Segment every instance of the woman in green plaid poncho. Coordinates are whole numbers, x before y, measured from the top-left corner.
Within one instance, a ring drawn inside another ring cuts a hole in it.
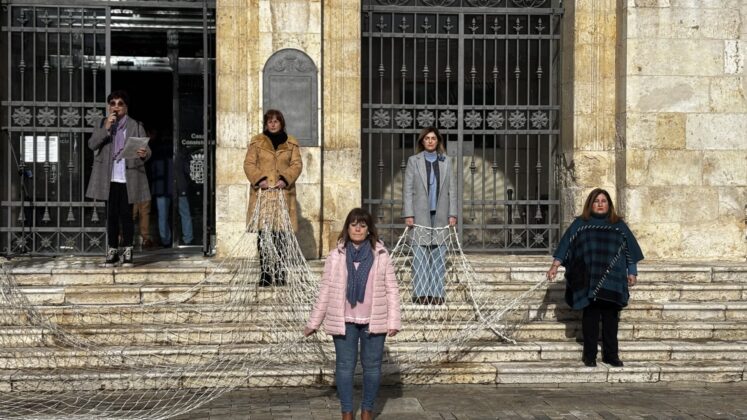
[[[596,366],[597,346],[600,318],[602,323],[603,362],[620,368],[623,364],[619,357],[617,336],[620,310],[628,304],[629,288],[637,283],[637,262],[645,258],[633,234],[620,216],[616,214],[613,203],[608,192],[599,188],[593,190],[586,199],[582,213],[565,232],[554,254],[554,260],[547,274],[548,279],[554,280],[559,265],[565,266],[566,291],[564,300],[574,309],[582,309],[583,355],[583,363],[587,366]]]

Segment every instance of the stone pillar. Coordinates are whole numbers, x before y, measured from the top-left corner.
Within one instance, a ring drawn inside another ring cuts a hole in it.
[[[747,76],[745,72],[745,51],[747,47],[747,3],[743,1],[698,2],[690,1],[636,1],[627,1],[620,16],[625,16],[626,54],[624,71],[625,83],[626,182],[624,186],[628,218],[649,258],[675,259],[679,261],[691,259],[744,259],[747,255],[745,228],[747,205]]]
[[[319,0],[218,0],[217,5],[217,36],[216,45],[217,73],[216,77],[217,89],[216,216],[217,247],[219,255],[226,255],[246,227],[246,212],[250,189],[243,171],[243,161],[248,143],[252,136],[261,132],[263,111],[262,78],[264,65],[273,53],[281,49],[292,48],[305,52],[314,62],[318,69],[322,69],[321,34],[321,4]],[[306,258],[319,258],[321,241],[321,147],[301,147],[304,169],[296,185],[299,204],[299,230],[297,236]]]
[[[561,214],[563,225],[580,213],[585,198],[589,191],[597,187],[606,188],[616,201],[616,162],[617,137],[615,128],[616,116],[616,94],[617,86],[616,73],[617,13],[615,0],[594,0],[564,2],[565,11],[562,34],[563,66],[561,72],[561,149],[558,156],[558,168],[561,181]]]
[[[216,7],[216,174],[216,243],[218,256],[225,256],[244,232],[246,225],[246,213],[249,188],[242,167],[247,142],[251,135],[261,129],[261,120],[257,118],[256,104],[261,103],[259,79],[251,76],[260,73],[262,66],[257,46],[259,42],[259,1],[241,0],[218,0]]]
[[[324,0],[323,40],[324,64],[322,81],[323,89],[323,139],[322,171],[323,201],[322,254],[326,254],[334,245],[349,210],[361,204],[361,146],[360,141],[361,71],[360,64],[361,42],[360,26],[361,6],[359,0]]]

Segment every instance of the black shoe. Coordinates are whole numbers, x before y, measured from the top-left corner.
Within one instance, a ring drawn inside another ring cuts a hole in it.
[[[109,248],[106,257],[104,265],[106,267],[112,267],[116,265],[119,261],[119,257],[118,250],[117,248]]]
[[[617,357],[613,358],[609,358],[603,357],[602,361],[607,364],[614,367],[623,367],[624,363]]]
[[[133,267],[133,256],[132,254],[133,250],[132,246],[128,246],[130,247],[125,247],[123,252],[122,255],[122,267]]]
[[[596,367],[597,365],[596,360],[594,359],[581,358],[585,366],[590,367]]]

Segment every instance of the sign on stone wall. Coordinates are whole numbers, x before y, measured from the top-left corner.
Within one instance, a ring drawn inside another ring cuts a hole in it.
[[[266,62],[263,73],[263,104],[264,110],[275,109],[282,111],[286,121],[286,131],[298,139],[299,143],[303,146],[318,146],[318,127],[317,68],[310,57],[300,50],[292,49],[284,49],[276,52]]]

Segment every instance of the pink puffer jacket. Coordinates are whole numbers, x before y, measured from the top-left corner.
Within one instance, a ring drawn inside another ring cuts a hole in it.
[[[326,259],[322,281],[318,296],[307,325],[309,329],[317,330],[323,322],[325,333],[332,335],[345,335],[345,310],[347,279],[346,254],[343,246],[339,245],[336,249],[332,250]],[[369,324],[370,334],[386,333],[390,330],[401,330],[400,300],[399,291],[392,264],[388,253],[381,243],[377,243],[374,254],[374,263],[369,273],[368,282],[373,281],[373,290],[372,311]]]

